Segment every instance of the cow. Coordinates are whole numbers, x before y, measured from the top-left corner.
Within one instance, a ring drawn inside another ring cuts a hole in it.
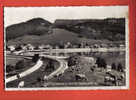
[[[117,77],[114,75],[108,72],[107,72],[105,77],[104,80],[105,83],[109,82],[115,85],[116,86]]]
[[[75,77],[76,81],[80,81],[79,80],[83,81],[87,81],[88,80],[84,74],[76,74]]]

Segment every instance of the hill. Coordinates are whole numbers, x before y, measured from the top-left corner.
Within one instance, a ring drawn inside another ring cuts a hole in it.
[[[51,25],[53,25],[49,22],[41,18],[36,18],[29,20],[29,21],[16,24],[9,26],[6,28],[6,39],[7,41],[13,39],[18,38],[16,37],[20,37],[26,35],[39,35],[48,34],[50,33]]]
[[[36,35],[26,35],[19,37],[15,39],[12,39],[7,42],[7,45],[10,45],[25,44],[23,43],[27,44],[29,43],[35,45],[45,44],[58,45],[64,43],[71,42],[73,44],[80,44],[82,42],[88,42],[88,44],[101,43],[111,43],[114,41],[105,40],[107,39],[99,40],[89,39],[82,37],[78,37],[78,34],[73,32],[71,32],[67,30],[58,28],[54,28],[53,30],[52,28],[52,34],[46,35],[46,34],[38,36]],[[118,42],[120,41],[115,41]]]
[[[68,31],[64,29],[55,28],[53,29],[52,30],[52,34],[46,35],[46,34],[38,36],[34,35],[26,35],[19,37],[15,39],[12,39],[8,41],[8,45],[15,44],[30,43],[34,45],[45,44],[49,44],[54,45],[59,44],[63,42],[64,43],[69,42],[73,43],[77,43],[79,39],[78,38],[77,34],[73,32]]]
[[[79,37],[85,37],[90,39],[94,39],[96,40],[101,39],[99,40],[106,39],[112,41],[126,40],[125,39],[125,19],[123,18],[116,19],[114,18],[111,18],[107,19],[103,19],[105,20],[99,19],[92,19],[76,20],[66,20],[64,19],[60,20],[56,20],[54,24],[53,25],[54,27],[61,28],[77,33]]]
[[[103,43],[116,42],[125,41],[125,20],[124,18],[116,19],[113,18],[109,19],[102,19],[104,20],[97,19],[93,19],[75,20],[57,20],[53,23],[51,23],[41,18],[35,18],[25,22],[24,22],[17,24],[12,25],[7,27],[6,30],[6,40],[8,41],[7,43],[8,45],[12,44],[16,44],[29,43],[36,45],[41,44],[50,44],[54,45],[62,43],[70,42],[74,44],[76,43],[76,44],[80,43],[84,41],[86,42],[86,40],[89,44],[98,43]]]

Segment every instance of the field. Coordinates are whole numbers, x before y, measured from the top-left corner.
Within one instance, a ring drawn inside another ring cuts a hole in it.
[[[110,65],[113,63],[117,64],[120,63],[124,66],[125,69],[125,52],[111,52],[103,53],[99,52],[101,53],[97,52],[95,53],[91,53],[90,56],[97,57],[95,58],[100,57],[101,57],[105,59],[107,64]]]
[[[15,66],[15,64],[19,61],[25,59],[21,56],[19,57],[11,55],[7,55],[5,61],[6,65],[10,65],[8,64]]]
[[[39,85],[37,86],[40,87],[41,87],[41,83],[40,85],[39,82],[39,80],[43,78],[45,74],[46,75],[50,74],[53,70],[48,69],[50,70],[47,69],[46,71],[47,64],[48,64],[51,59],[44,59],[43,66],[39,68],[39,69],[32,73],[22,78],[20,78],[14,81],[10,82],[6,84],[6,87],[11,87],[9,88],[13,87],[11,88],[16,87],[17,87],[20,81],[24,81],[25,83],[25,87],[34,87],[32,86],[37,87],[36,85],[38,82]],[[54,71],[56,68],[57,70],[58,65],[59,67],[58,62],[54,61],[51,61],[54,63],[55,67]],[[29,66],[26,68],[24,69],[26,70],[32,67],[32,66],[33,65]],[[14,60],[10,60],[12,61],[8,61],[15,65],[14,63],[18,62],[17,61],[15,62],[11,62]],[[33,62],[29,60],[30,63],[29,64]],[[16,58],[18,58],[17,55]]]
[[[53,79],[49,80],[49,83],[44,83],[49,87],[55,87],[55,84],[57,84],[57,86],[65,86],[63,87],[68,86],[77,86],[75,87],[80,86],[103,86],[108,85],[110,84],[105,84],[104,80],[106,75],[106,70],[105,70],[102,68],[94,68],[94,71],[91,71],[91,69],[93,66],[93,64],[92,64],[86,60],[82,57],[82,59],[81,59],[79,64],[77,65],[80,66],[81,66],[80,71],[71,71],[71,69],[70,68],[66,70],[64,74],[61,76],[57,78],[51,78]],[[110,65],[114,62],[116,62],[115,64],[121,63],[125,69],[125,56],[123,52],[120,57],[118,54],[114,53],[110,54],[104,53],[105,54],[101,53],[102,54],[97,53],[95,54],[92,55],[96,57],[101,57],[105,58],[106,61],[108,65]],[[80,74],[78,73],[84,74],[85,74],[85,75],[87,79],[87,81],[81,80],[77,81],[75,77],[76,74]],[[112,73],[117,76],[119,77],[119,76],[124,73],[122,73],[115,70],[111,70],[111,74]],[[124,80],[123,82],[120,83],[121,86],[124,86],[125,84]],[[113,85],[115,84],[111,84],[109,85]]]
[[[122,64],[124,68],[126,68],[125,63],[125,54],[124,52],[104,53],[100,53],[96,52],[98,53],[91,53],[87,56],[80,56],[79,62],[77,65],[73,66],[74,70],[73,71],[72,67],[68,67],[63,74],[58,76],[59,77],[54,77],[45,82],[44,80],[43,82],[43,78],[45,75],[49,75],[59,67],[60,65],[57,61],[45,58],[44,58],[42,67],[41,67],[37,70],[34,72],[30,74],[25,77],[19,79],[8,83],[7,82],[6,87],[10,88],[13,87],[17,87],[18,83],[22,81],[26,82],[24,87],[28,88],[33,87],[57,87],[55,86],[60,87],[72,86],[76,87],[81,86],[106,86],[110,84],[105,84],[104,79],[106,75],[106,70],[102,68],[94,68],[93,67],[98,56],[104,58],[107,64],[108,65],[112,65],[110,64],[115,63],[117,66],[119,62],[120,63]],[[17,62],[23,59],[24,59],[24,57],[18,56],[7,56],[6,59],[6,63],[7,65],[10,64],[14,66],[15,66]],[[77,81],[75,77],[78,74],[83,74],[85,75],[87,80],[79,80]],[[123,73],[114,70],[110,71],[115,74],[120,76]],[[23,71],[29,69],[27,68],[31,68],[33,64],[31,66],[27,66]],[[120,85],[123,86],[126,84],[124,80]],[[88,60],[93,57],[96,60]],[[27,60],[30,62],[28,65],[33,62],[31,60]],[[51,63],[54,67],[52,70]],[[92,72],[91,68],[93,68],[93,70]],[[113,85],[115,84],[111,84],[109,85]],[[20,72],[22,71],[21,69]],[[49,65],[50,63],[50,67]]]

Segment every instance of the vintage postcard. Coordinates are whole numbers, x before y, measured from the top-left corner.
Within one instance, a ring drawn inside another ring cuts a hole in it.
[[[88,90],[101,89],[105,90],[114,89],[129,89],[129,44],[128,11],[128,6],[69,6],[67,7],[4,7],[4,58],[5,64],[4,68],[5,72],[5,90]]]

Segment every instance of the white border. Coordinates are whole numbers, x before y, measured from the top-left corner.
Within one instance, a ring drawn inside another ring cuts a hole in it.
[[[23,91],[28,90],[26,91],[30,90],[29,91],[46,90],[128,90],[129,88],[129,24],[128,26],[129,20],[128,15],[126,15],[125,18],[125,33],[126,31],[125,35],[126,53],[125,55],[126,59],[125,57],[126,64],[125,62],[126,68],[126,86],[99,86],[95,87],[97,86],[91,87],[85,87],[87,86],[83,87],[52,87],[48,88],[50,87],[36,88],[6,88],[6,82],[5,85],[5,90],[8,91]],[[6,42],[5,39],[6,39],[5,28],[4,30],[4,50],[5,50],[5,47]],[[96,6],[68,6],[69,7],[94,7]],[[4,57],[5,55],[4,60],[4,64],[5,65],[6,65],[6,51],[5,51],[4,52]],[[118,6],[121,7],[127,7],[128,9],[128,6]],[[101,6],[100,7],[104,7],[106,6]],[[99,7],[99,6],[97,6],[95,7]],[[4,66],[4,68],[6,68],[5,66]],[[108,6],[111,7],[113,6]],[[114,7],[116,7],[115,5]],[[6,74],[5,75],[6,77]]]

